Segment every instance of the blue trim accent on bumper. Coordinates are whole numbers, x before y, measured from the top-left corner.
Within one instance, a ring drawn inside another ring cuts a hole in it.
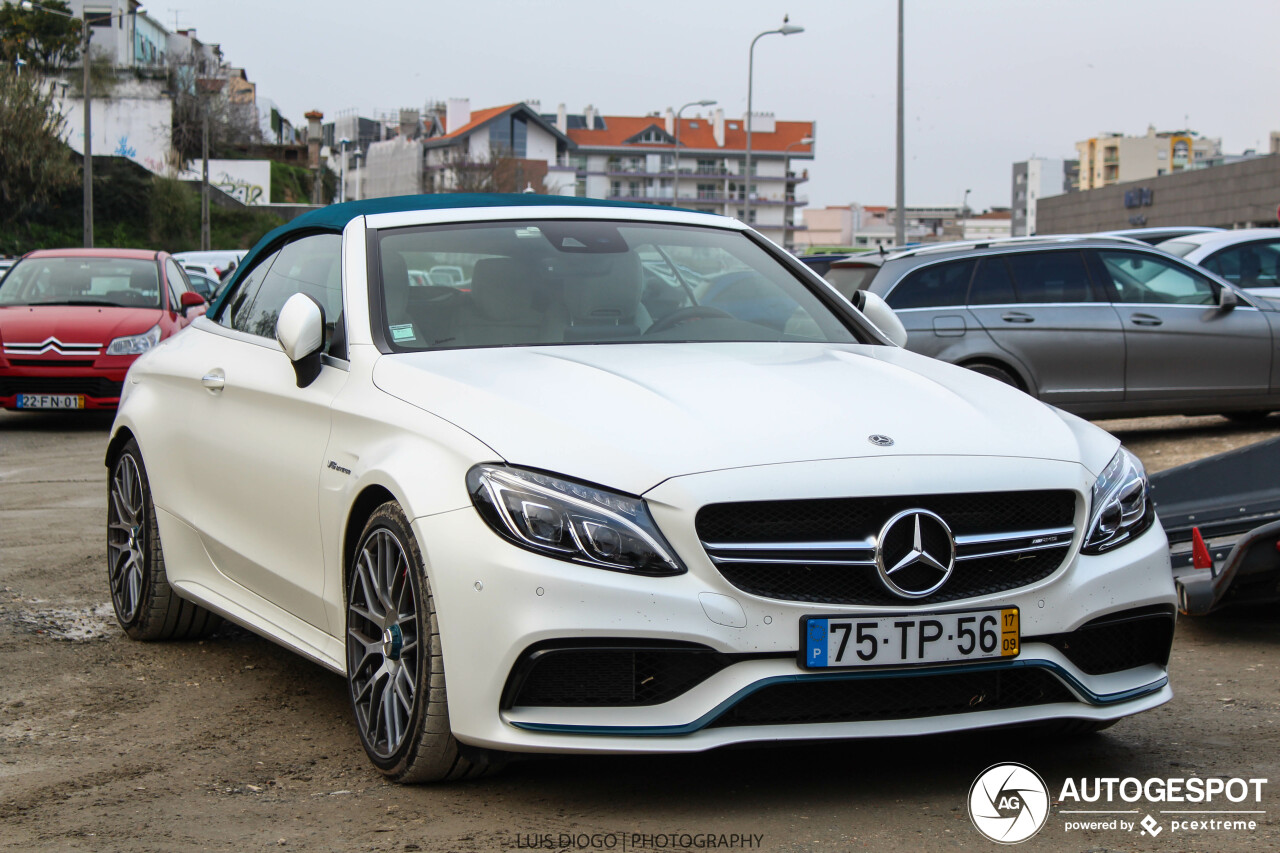
[[[1015,660],[977,664],[894,671],[820,673],[769,677],[741,689],[707,713],[690,723],[676,726],[608,726],[538,723],[514,721],[509,724],[524,730],[554,733],[625,736],[677,736],[689,734],[707,727],[734,705],[752,693],[774,684],[791,682],[836,681],[893,678],[911,678],[920,676],[1024,668],[1046,669],[1063,681],[1087,703],[1096,706],[1115,705],[1157,692],[1168,683],[1167,675],[1140,687],[1108,694],[1095,693],[1084,686],[1074,675],[1058,664],[1048,661],[1029,661]]]

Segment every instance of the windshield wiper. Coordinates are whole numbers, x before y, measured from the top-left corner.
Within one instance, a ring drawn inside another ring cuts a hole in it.
[[[115,307],[135,307],[133,306],[124,306],[119,303],[107,300],[76,299],[72,300],[64,300],[33,302],[28,304],[34,306],[92,306]]]

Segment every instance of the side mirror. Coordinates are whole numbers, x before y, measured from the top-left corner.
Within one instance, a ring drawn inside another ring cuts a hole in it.
[[[1218,307],[1224,312],[1231,310],[1238,306],[1240,301],[1237,293],[1229,287],[1220,287],[1218,294]]]
[[[857,290],[852,295],[851,301],[881,333],[893,343],[901,348],[906,346],[908,334],[904,326],[891,307],[880,296],[865,290]]]
[[[311,296],[296,292],[286,300],[279,313],[276,324],[276,338],[295,369],[297,388],[306,387],[314,381],[320,373],[325,331],[325,321],[323,307]]]
[[[181,313],[185,316],[189,315],[191,309],[201,306],[207,306],[207,300],[199,293],[192,291],[185,291],[180,294],[179,300]]]

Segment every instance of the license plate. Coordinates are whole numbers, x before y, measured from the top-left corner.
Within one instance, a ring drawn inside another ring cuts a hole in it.
[[[807,668],[878,667],[955,662],[1016,657],[1020,651],[1019,609],[1013,607],[962,612],[903,614],[871,617],[805,617],[801,619],[801,665]]]
[[[84,395],[24,394],[18,394],[16,401],[16,408],[39,409],[84,409]]]

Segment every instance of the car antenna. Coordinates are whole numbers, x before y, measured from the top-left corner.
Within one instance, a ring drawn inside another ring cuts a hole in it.
[[[884,249],[883,243],[879,243],[878,246],[879,256],[884,257],[886,253]]]

